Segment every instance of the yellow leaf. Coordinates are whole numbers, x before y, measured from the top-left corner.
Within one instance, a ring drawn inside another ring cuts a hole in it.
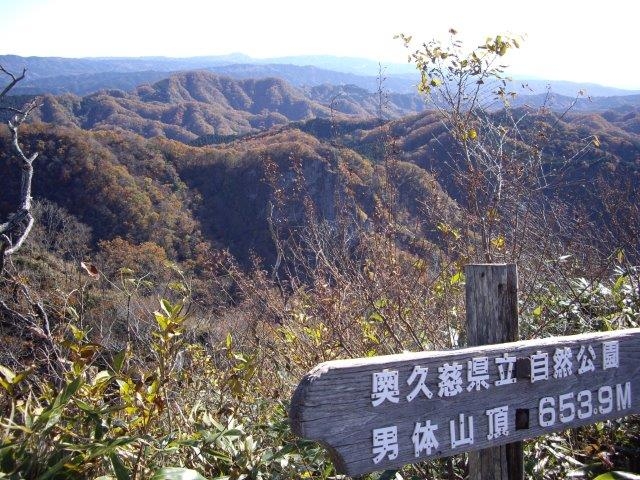
[[[92,385],[97,385],[102,384],[109,381],[111,379],[111,375],[108,371],[104,370],[97,373],[92,382]]]
[[[505,238],[503,235],[499,235],[499,236],[491,240],[491,243],[496,249],[501,250],[505,247]]]
[[[474,140],[477,138],[477,133],[475,129],[472,129],[468,131],[467,135],[469,139]]]
[[[13,383],[13,379],[14,379],[16,375],[12,370],[8,368],[3,365],[0,365],[0,373],[5,377],[8,382]]]

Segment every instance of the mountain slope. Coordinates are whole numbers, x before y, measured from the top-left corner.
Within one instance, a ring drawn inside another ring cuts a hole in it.
[[[278,79],[245,80],[240,81],[206,72],[189,72],[171,76],[152,85],[142,85],[130,94],[120,91],[103,91],[81,98],[69,95],[60,97],[45,96],[43,109],[34,117],[45,122],[61,122],[68,125],[75,125],[85,129],[125,129],[147,137],[162,136],[187,142],[204,135],[237,135],[314,117],[328,117],[331,109],[310,100],[300,91]]]
[[[374,93],[354,85],[347,85],[337,86],[325,84],[305,89],[311,99],[329,106],[338,112],[364,117],[376,117],[389,119],[402,117],[411,114],[425,111],[425,99],[416,94],[404,94],[379,92]]]
[[[625,245],[635,258],[640,258],[637,204],[640,205],[640,136],[634,131],[638,125],[638,112],[571,113],[563,116],[549,111],[522,108],[512,112],[513,118],[518,119],[518,131],[501,146],[505,160],[499,163],[505,170],[506,183],[510,175],[520,175],[532,149],[540,160],[539,169],[544,181],[538,184],[531,183],[532,194],[540,203],[540,208],[549,208],[565,216],[557,228],[565,228],[569,222],[584,221],[580,229],[589,236],[593,246],[606,250],[615,245]],[[447,194],[464,206],[466,193],[459,176],[469,173],[464,162],[464,156],[434,111],[374,126],[352,129],[335,128],[323,133],[328,140],[352,148],[373,161],[383,162],[389,150],[379,147],[385,143],[392,145],[396,158],[432,173]],[[492,113],[497,121],[503,112]],[[525,177],[522,189],[529,188]],[[480,129],[479,136],[485,133]]]
[[[383,98],[355,86],[337,87],[326,85],[303,91],[278,78],[270,78],[238,80],[204,71],[174,74],[151,85],[142,85],[129,93],[118,90],[102,91],[83,97],[68,94],[57,96],[45,95],[42,108],[33,116],[38,120],[87,129],[110,129],[119,128],[137,133],[146,137],[161,136],[189,143],[200,137],[215,137],[246,134],[279,125],[316,118],[333,118],[337,120],[348,117],[373,118],[380,114],[379,102],[383,102],[382,116],[389,118],[395,118],[424,109],[424,103],[416,95],[392,94]]]
[[[101,241],[122,237],[133,243],[154,242],[174,259],[189,258],[199,237],[199,227],[191,211],[193,199],[174,167],[165,160],[162,154],[145,139],[127,132],[90,132],[74,128],[37,124],[23,127],[21,138],[27,152],[39,152],[33,182],[33,197],[39,200],[46,199],[64,208],[92,229],[94,245]],[[4,185],[0,192],[0,218],[5,218],[16,206],[20,177],[11,159],[10,138],[5,131],[0,136],[0,172]]]
[[[438,221],[460,222],[460,210],[429,172],[405,162],[400,162],[388,167],[374,163],[350,149],[332,145],[294,128],[262,133],[224,145],[197,148],[163,138],[147,139],[131,133],[118,131],[92,131],[42,124],[24,127],[22,138],[26,151],[40,151],[33,187],[35,199],[47,200],[61,206],[92,229],[94,246],[121,238],[133,245],[151,242],[173,259],[192,260],[200,243],[205,240],[211,245],[227,249],[245,266],[255,254],[268,264],[274,262],[276,253],[268,220],[272,216],[284,238],[303,230],[309,221],[334,223],[347,220],[365,229],[389,215],[385,179],[392,178],[401,194],[394,208],[401,234],[398,240],[408,248],[436,249]],[[1,134],[0,142],[0,173],[7,187],[0,191],[0,217],[4,218],[15,206],[19,177],[8,158],[9,135]]]

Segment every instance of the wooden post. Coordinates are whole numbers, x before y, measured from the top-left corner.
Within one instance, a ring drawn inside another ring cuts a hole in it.
[[[467,340],[469,346],[478,346],[517,341],[518,337],[517,282],[517,268],[515,264],[475,264],[465,266],[466,286],[466,298]],[[469,453],[469,480],[522,480],[524,476],[522,442],[517,442]]]

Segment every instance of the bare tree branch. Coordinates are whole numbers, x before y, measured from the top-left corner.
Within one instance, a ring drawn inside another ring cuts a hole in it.
[[[0,100],[19,82],[24,79],[26,72],[26,68],[23,68],[22,74],[17,77],[12,73],[8,71],[0,64],[0,72],[1,72],[7,75],[12,79],[10,83],[0,92]]]
[[[0,275],[3,272],[6,258],[19,250],[28,236],[33,226],[34,219],[31,213],[31,189],[33,174],[33,164],[39,153],[27,156],[20,145],[18,129],[26,120],[33,110],[39,106],[37,100],[33,100],[20,110],[12,107],[2,107],[2,109],[11,111],[15,114],[12,119],[8,121],[8,126],[12,134],[12,146],[20,161],[21,177],[20,205],[17,211],[11,214],[7,222],[0,224]],[[11,78],[10,82],[0,93],[0,100],[19,82],[25,78],[26,69],[23,69],[22,74],[17,76],[10,72],[0,65],[0,72],[5,74]]]

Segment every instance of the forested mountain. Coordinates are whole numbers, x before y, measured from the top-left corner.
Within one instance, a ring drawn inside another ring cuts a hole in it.
[[[41,121],[87,129],[98,128],[119,128],[135,132],[146,137],[158,135],[187,142],[199,140],[199,144],[259,131],[294,121],[304,121],[314,118],[331,118],[338,120],[348,117],[361,118],[398,118],[425,110],[425,103],[417,94],[373,93],[354,85],[335,86],[327,84],[303,89],[299,89],[284,81],[276,78],[238,80],[204,71],[178,73],[151,84],[141,85],[129,93],[121,90],[106,90],[82,97],[71,95],[44,95],[42,107],[34,116]],[[573,98],[552,94],[516,98],[512,104],[532,108],[543,107],[556,111],[601,111],[615,123],[625,123],[633,130],[634,115],[638,108],[633,105],[639,101],[637,96],[619,97]]]
[[[95,242],[121,237],[135,243],[155,240],[169,256],[185,259],[192,255],[194,246],[205,238],[231,250],[243,263],[248,261],[252,250],[271,263],[275,254],[267,222],[269,206],[277,204],[276,191],[289,201],[280,217],[292,225],[304,224],[298,206],[304,191],[313,201],[318,217],[333,222],[344,207],[364,223],[380,214],[384,175],[394,178],[399,204],[397,213],[408,233],[437,242],[437,224],[444,221],[456,225],[461,197],[455,177],[456,147],[433,111],[394,121],[309,119],[288,126],[287,113],[294,120],[329,114],[326,107],[308,101],[281,82],[273,80],[239,82],[209,74],[195,73],[176,76],[152,86],[141,87],[131,96],[108,93],[87,97],[47,97],[38,117],[42,121],[25,130],[23,141],[34,151],[40,151],[39,171],[34,180],[35,195],[60,205],[92,228]],[[639,111],[575,114],[560,119],[556,114],[528,112],[521,110],[523,135],[547,135],[544,153],[549,170],[560,159],[571,159],[553,178],[562,176],[561,189],[546,192],[564,199],[566,208],[589,203],[595,224],[609,224],[612,205],[604,205],[599,189],[605,188],[621,195],[624,182],[636,197],[640,180],[640,139],[638,135]],[[221,123],[195,130],[203,118],[223,119],[229,125],[239,125],[251,132],[251,120],[276,118],[281,126],[215,146],[192,148],[174,139],[190,140],[208,128],[230,128]],[[9,182],[0,195],[3,214],[10,211],[18,179],[11,171],[5,134],[1,175]],[[225,109],[238,113],[231,117],[216,113]],[[390,144],[396,153],[389,164]],[[168,124],[182,115],[180,125]],[[598,137],[597,149],[588,139]]]
[[[384,119],[397,118],[422,111],[426,108],[424,99],[416,94],[393,93],[385,91],[383,85],[380,86],[381,90],[373,93],[368,90],[352,84],[348,85],[336,86],[328,84],[323,84],[318,86],[304,89],[310,98],[330,107],[337,112],[353,115],[365,118],[373,116]]]
[[[178,142],[158,138],[150,140],[128,133],[116,131],[91,131],[38,124],[26,129],[23,142],[31,148],[41,150],[40,161],[43,174],[36,177],[33,187],[38,196],[63,207],[92,229],[94,243],[121,237],[134,244],[153,241],[170,257],[185,260],[193,257],[195,246],[205,239],[230,250],[243,263],[248,262],[252,251],[271,263],[275,254],[267,222],[270,205],[276,205],[281,223],[294,227],[304,225],[305,213],[298,208],[306,194],[312,200],[317,217],[333,222],[342,214],[358,217],[363,224],[376,215],[375,206],[382,195],[380,180],[386,168],[348,148],[335,146],[293,128],[277,130],[215,147],[190,147]],[[403,193],[402,209],[407,211],[406,228],[415,223],[421,204],[439,206],[438,216],[420,221],[423,236],[433,238],[437,221],[455,221],[457,206],[430,173],[409,163],[401,162],[392,166]],[[15,201],[19,178],[11,174],[12,163],[6,159],[8,137],[3,136],[3,160],[0,171],[7,182],[0,196],[1,212],[9,212]]]
[[[41,120],[86,128],[122,128],[149,137],[159,135],[187,142],[203,135],[236,135],[319,116],[330,116],[329,109],[306,98],[303,93],[280,80],[270,79],[238,81],[206,72],[191,72],[175,75],[151,85],[139,86],[132,94],[121,91],[104,91],[82,98],[69,95],[60,97],[46,96],[41,111]]]
[[[116,90],[102,91],[81,98],[70,94],[60,96],[44,95],[42,108],[36,113],[36,118],[43,121],[87,129],[98,128],[121,128],[149,137],[158,135],[187,142],[203,136],[220,136],[239,135],[266,129],[293,121],[301,121],[313,118],[341,118],[345,116],[372,117],[377,115],[381,100],[385,105],[385,115],[396,117],[423,109],[424,105],[416,96],[396,94],[384,99],[357,87],[316,87],[305,92],[279,79],[274,78],[238,80],[203,71],[176,74],[150,85],[142,85],[130,93]]]
[[[542,107],[557,112],[571,111],[575,112],[579,111],[584,112],[604,112],[609,110],[626,111],[633,111],[640,107],[640,95],[602,96],[596,96],[578,95],[576,91],[573,95],[559,95],[552,90],[544,93],[525,95],[518,95],[513,102],[513,106],[526,106],[536,108]]]

